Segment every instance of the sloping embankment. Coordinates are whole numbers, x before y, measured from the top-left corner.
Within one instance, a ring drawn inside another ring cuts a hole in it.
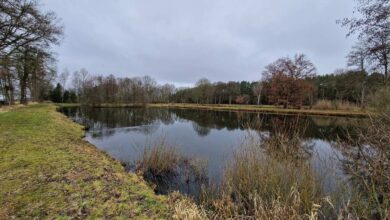
[[[126,219],[131,218],[164,218],[167,213],[167,199],[162,196],[156,196],[151,188],[137,175],[125,172],[119,162],[114,160],[82,139],[84,132],[81,126],[71,121],[61,114],[57,112],[54,105],[34,105],[0,113],[0,219],[21,218],[29,219],[36,218],[40,219],[45,218],[52,219],[57,217],[84,218],[105,218],[122,217]]]

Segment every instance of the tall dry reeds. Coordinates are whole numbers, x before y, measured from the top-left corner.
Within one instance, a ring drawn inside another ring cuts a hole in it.
[[[225,219],[237,218],[258,219],[300,219],[304,218],[308,219],[312,218],[314,219],[320,215],[320,209],[330,205],[326,202],[321,181],[317,179],[314,171],[308,161],[302,160],[298,163],[291,160],[280,160],[272,156],[266,154],[263,149],[259,146],[259,141],[257,137],[249,135],[235,154],[231,163],[226,166],[223,180],[215,195],[208,194],[209,198],[203,200],[201,206],[207,209],[210,218]]]
[[[348,183],[341,179],[339,184],[351,189],[329,192],[324,189],[325,181],[315,170],[308,158],[311,154],[310,149],[303,142],[304,126],[299,125],[302,129],[297,128],[299,121],[282,124],[273,122],[274,126],[268,135],[263,134],[259,136],[252,130],[234,154],[232,160],[226,165],[221,183],[217,186],[204,185],[201,196],[196,201],[180,194],[175,193],[170,196],[170,202],[173,219],[340,219],[389,219],[390,195],[390,115],[386,113],[371,119],[371,125],[348,142],[339,142],[338,147],[343,155],[340,159],[346,174],[350,177]],[[164,174],[175,171],[175,167],[183,165],[181,157],[172,147],[168,147],[164,141],[153,148],[145,150],[139,165],[145,173],[151,170],[158,174]]]

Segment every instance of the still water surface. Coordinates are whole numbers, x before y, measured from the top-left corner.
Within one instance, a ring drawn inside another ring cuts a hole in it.
[[[338,140],[344,140],[347,134],[353,134],[355,128],[362,126],[364,120],[356,118],[309,116],[292,116],[242,112],[174,109],[160,108],[91,108],[71,107],[60,109],[63,113],[77,122],[89,127],[85,139],[124,164],[131,165],[139,158],[145,146],[153,145],[157,140],[164,138],[170,145],[174,145],[181,154],[190,157],[195,157],[207,162],[206,170],[207,182],[217,183],[221,180],[224,168],[232,157],[234,152],[248,135],[249,131],[265,136],[270,136],[276,130],[300,129],[296,125],[302,128],[300,134],[309,152],[309,159],[320,176],[328,169],[329,161],[333,161],[342,156],[334,143]],[[188,187],[181,184],[172,184],[169,189],[165,188],[156,191],[163,193],[169,190],[178,190],[184,193],[196,195],[200,187],[192,186]],[[330,178],[326,182],[328,190],[332,190],[335,180]],[[342,170],[336,170],[337,175],[342,175]]]

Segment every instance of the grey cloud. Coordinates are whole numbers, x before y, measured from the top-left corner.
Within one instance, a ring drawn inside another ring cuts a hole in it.
[[[75,70],[85,66],[90,72],[105,74],[113,74],[120,76],[150,75],[159,81],[180,84],[190,84],[202,77],[208,77],[211,81],[246,80],[258,80],[265,65],[281,56],[292,55],[297,52],[306,53],[316,65],[320,73],[328,73],[345,66],[345,57],[354,40],[345,38],[345,31],[335,23],[335,20],[352,14],[353,1],[320,0],[277,0],[273,1],[257,0],[230,1],[224,0],[209,1],[205,0],[189,1],[175,0],[161,1],[141,0],[137,1],[123,0],[110,1],[96,0],[43,0],[44,8],[55,11],[61,18],[65,26],[65,38],[61,46],[57,48],[60,69],[65,68]]]

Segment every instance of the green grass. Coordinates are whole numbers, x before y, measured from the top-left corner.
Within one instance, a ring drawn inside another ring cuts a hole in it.
[[[119,163],[81,139],[84,134],[82,126],[72,122],[64,116],[56,111],[56,106],[49,104],[40,104],[26,107],[13,109],[7,112],[0,112],[0,219],[20,218],[24,219],[41,218],[51,219],[86,218],[116,218],[120,219],[137,218],[165,218],[168,211],[166,197],[155,195],[152,189],[147,186],[143,179],[133,174],[125,172]]]

